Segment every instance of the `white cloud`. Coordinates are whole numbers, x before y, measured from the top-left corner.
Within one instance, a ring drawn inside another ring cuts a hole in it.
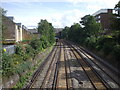
[[[87,10],[91,11],[89,10],[93,11],[96,11],[101,9],[103,7],[96,5],[89,5],[85,7],[87,8]]]
[[[85,3],[87,8],[90,8],[95,10],[103,8],[107,8],[105,7],[110,8],[114,8],[115,4],[117,4],[119,0],[66,0],[69,2],[73,4],[74,5],[79,5],[81,3]]]
[[[32,17],[21,17],[23,18],[19,17],[15,17],[15,20],[13,20],[17,23],[21,23],[22,21],[22,25],[24,25],[28,27],[30,26],[34,26],[37,27],[38,23],[39,21],[40,23],[40,18],[38,17],[30,18]],[[34,22],[34,23],[33,24],[33,22]]]
[[[52,2],[68,2],[74,4],[70,6],[74,8],[72,9],[70,10],[69,8],[68,10],[61,12],[60,13],[58,9],[58,11],[54,10],[54,8],[48,8],[46,5],[46,8],[45,8],[40,11],[42,12],[42,10],[44,10],[44,9],[47,10],[47,14],[48,12],[49,14],[48,16],[34,17],[35,18],[27,17],[28,18],[24,17],[14,17],[17,19],[16,22],[21,22],[27,26],[37,26],[37,23],[40,22],[40,19],[46,19],[53,24],[54,27],[58,27],[71,26],[74,22],[77,23],[80,21],[80,18],[87,14],[92,14],[100,9],[109,8],[114,8],[115,4],[117,4],[119,0],[3,0],[2,2],[23,2],[24,4],[24,6],[27,6],[31,8],[32,7],[31,3],[24,3],[25,2],[49,2],[47,1]],[[77,5],[81,7],[83,7],[85,7],[81,9],[81,8],[79,9],[76,7],[75,8],[72,6],[75,6],[77,6]],[[20,3],[19,6],[20,7],[22,7]],[[17,3],[16,6],[18,6]],[[39,4],[38,8],[40,6]],[[37,14],[36,12],[35,15]],[[16,3],[12,3],[14,4]],[[45,13],[44,11],[43,14],[44,13]],[[28,4],[30,5],[27,5]]]
[[[69,26],[69,28],[72,24],[73,26],[73,23],[79,23],[81,17],[83,17],[83,13],[79,10],[77,9],[72,9],[74,10],[70,10],[65,12],[61,14],[62,13],[57,13],[50,17],[49,16],[47,20],[52,23],[53,23],[53,26],[58,27],[62,27]]]

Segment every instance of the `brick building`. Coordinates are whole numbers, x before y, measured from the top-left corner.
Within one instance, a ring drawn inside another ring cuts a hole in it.
[[[15,41],[16,42],[28,39],[30,39],[30,32],[28,32],[26,27],[20,23],[15,23],[14,21],[14,17],[9,17],[3,16],[2,19],[3,19],[2,23],[3,27],[4,28],[2,32],[3,32],[3,35],[2,35],[5,41]]]
[[[112,29],[111,24],[112,26],[112,22],[113,14],[112,16],[113,12],[113,9],[102,9],[98,11],[93,14],[93,15],[95,18],[97,22],[101,23],[102,29],[107,30],[111,30]]]
[[[4,16],[2,17],[3,19],[2,24],[4,28],[2,32],[3,32],[3,35],[1,36],[3,36],[5,41],[12,41],[10,40],[17,42],[22,40],[21,34],[22,36],[22,30],[19,24],[16,24],[14,21],[14,17],[8,17]]]
[[[31,38],[31,34],[28,30],[26,26],[22,25],[22,36],[23,40],[30,40]]]
[[[37,29],[33,28],[34,29],[28,29],[28,32],[31,33],[31,37],[34,38],[40,38],[40,34],[39,34]]]

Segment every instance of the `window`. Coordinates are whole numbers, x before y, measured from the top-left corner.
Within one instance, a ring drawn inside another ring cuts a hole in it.
[[[99,19],[97,22],[100,23],[101,23]]]
[[[18,26],[18,30],[20,30],[20,26]]]
[[[100,16],[97,17],[100,19]]]

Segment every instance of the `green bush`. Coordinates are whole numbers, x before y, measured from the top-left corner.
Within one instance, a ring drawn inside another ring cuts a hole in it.
[[[30,69],[31,63],[32,62],[27,61],[25,62],[24,62],[18,65],[18,67],[16,71],[19,75],[20,75],[28,69]]]
[[[26,59],[27,60],[34,55],[33,52],[34,54],[34,50],[30,45],[26,45],[18,44],[17,43],[16,50],[15,54],[9,55],[7,53],[3,53],[2,56],[2,69],[3,71],[2,72],[3,76],[10,76],[18,72],[19,71],[20,72],[24,72],[22,71],[28,69],[26,68],[31,68],[29,67],[30,63],[29,64],[25,64]]]
[[[107,35],[99,37],[97,41],[96,48],[98,50],[103,50],[104,54],[107,55],[113,50],[113,47],[116,43],[113,37],[109,35]]]
[[[35,50],[29,45],[26,45],[25,48],[25,53],[30,57],[34,57]]]
[[[85,44],[85,45],[92,49],[95,49],[96,45],[96,41],[97,41],[96,37],[92,36],[87,38],[86,37]]]
[[[23,60],[21,56],[17,54],[13,54],[12,56],[11,54],[11,57],[14,63],[14,66],[18,66],[16,65],[19,64],[23,62]]]
[[[2,72],[3,76],[10,76],[14,74],[15,73],[21,74],[23,72],[27,69],[30,69],[31,63],[28,61],[27,61],[30,57],[32,58],[36,57],[34,56],[43,49],[45,49],[54,43],[55,39],[54,41],[54,32],[52,28],[52,26],[49,32],[48,30],[46,34],[46,30],[44,33],[46,35],[42,35],[41,38],[37,39],[31,40],[29,44],[25,45],[18,43],[16,43],[16,47],[15,54],[11,55],[8,55],[4,53],[3,52],[2,59],[3,59],[2,62],[2,70],[3,70]],[[21,42],[25,42],[29,40],[24,40]],[[50,35],[47,35],[48,34]]]
[[[114,55],[116,59],[116,60],[120,59],[120,45],[116,45],[112,48],[114,48],[113,51]],[[119,62],[120,62],[120,61],[119,60]]]
[[[13,63],[13,60],[10,55],[8,55],[4,53],[2,55],[2,75],[4,76],[8,76],[8,77],[14,74],[15,70],[14,66],[13,65],[14,61]]]
[[[28,56],[30,55],[26,54],[26,47],[20,44],[16,46],[16,54],[20,55],[21,59],[25,61],[30,57]]]
[[[41,44],[41,43],[40,39],[34,39],[36,40],[32,40],[30,43],[31,47],[36,50],[39,48],[40,51],[42,49]]]
[[[22,42],[29,42],[31,40],[22,40]]]
[[[42,43],[42,48],[44,48],[44,49],[48,47],[49,45],[50,47],[50,45],[49,41],[48,41],[46,36],[42,35],[44,36],[41,36],[40,40]]]
[[[105,55],[107,55],[111,52],[113,48],[110,44],[106,43],[105,43],[103,47],[103,51]]]
[[[24,53],[22,44],[17,44],[16,47],[15,53],[21,55],[23,53]]]

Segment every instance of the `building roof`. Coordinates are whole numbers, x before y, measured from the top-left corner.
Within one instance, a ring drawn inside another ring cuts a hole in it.
[[[36,29],[28,29],[28,32],[33,33],[38,33],[38,30]]]
[[[108,13],[108,10],[113,10],[111,9],[101,9],[99,10],[93,14],[91,15],[94,16],[95,16],[102,13]]]
[[[10,20],[14,21],[14,17],[12,16],[7,16]]]

